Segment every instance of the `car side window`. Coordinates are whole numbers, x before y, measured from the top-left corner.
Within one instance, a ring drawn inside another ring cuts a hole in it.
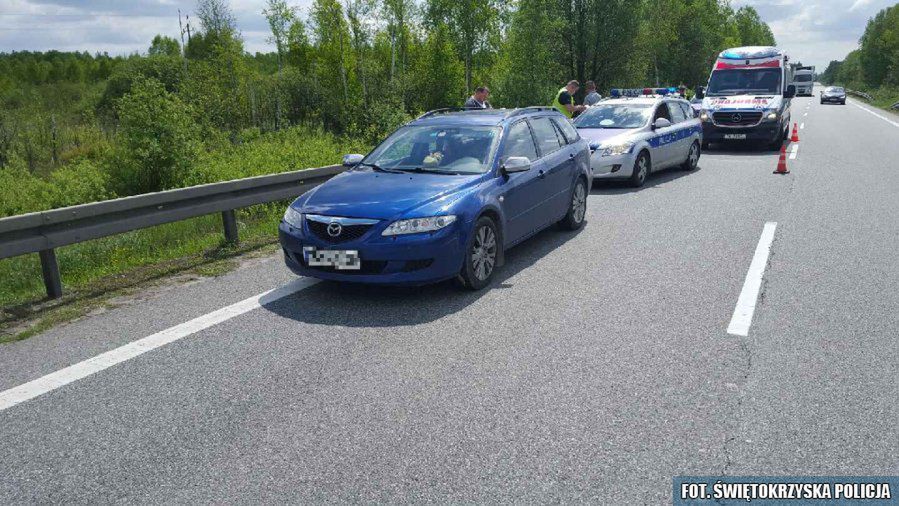
[[[685,115],[686,119],[691,119],[695,117],[696,115],[694,111],[690,105],[688,104],[683,103],[679,103],[679,104]]]
[[[533,129],[540,155],[545,156],[560,149],[562,144],[556,130],[549,117],[539,117],[530,120]]]
[[[576,143],[580,138],[576,128],[572,124],[570,121],[560,118],[553,118],[552,121],[562,133],[568,144]]]
[[[657,107],[656,111],[653,118],[653,122],[660,118],[664,118],[668,120],[673,123],[674,123],[670,114],[668,106],[666,103],[660,103]]]
[[[668,104],[672,119],[672,123],[680,123],[685,121],[686,117],[683,111],[679,106],[679,104],[673,102]]]
[[[510,127],[504,146],[501,161],[502,164],[510,157],[526,157],[532,161],[538,159],[537,152],[531,131],[526,121],[519,121]]]

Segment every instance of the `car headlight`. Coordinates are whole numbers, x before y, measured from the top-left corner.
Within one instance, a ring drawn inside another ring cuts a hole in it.
[[[711,117],[708,111],[702,110],[700,113],[699,117],[702,122],[707,122],[711,121]]]
[[[773,110],[772,110],[765,113],[764,118],[767,121],[775,121],[777,120],[779,116],[777,111]]]
[[[399,220],[392,223],[382,232],[382,236],[390,236],[419,233],[436,231],[449,225],[456,221],[456,216],[452,215],[437,216]]]
[[[634,142],[625,142],[623,143],[603,146],[601,152],[602,157],[622,155],[625,154],[630,153],[634,146]]]
[[[283,221],[292,227],[297,229],[301,229],[303,220],[303,214],[298,211],[292,207],[288,207],[284,214]]]

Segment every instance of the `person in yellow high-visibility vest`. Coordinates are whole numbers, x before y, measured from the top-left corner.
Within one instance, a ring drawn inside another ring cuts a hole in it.
[[[552,106],[558,110],[568,118],[572,118],[574,114],[585,110],[585,106],[581,105],[575,105],[574,96],[580,86],[578,80],[572,80],[567,83],[567,85],[558,91],[553,101]]]

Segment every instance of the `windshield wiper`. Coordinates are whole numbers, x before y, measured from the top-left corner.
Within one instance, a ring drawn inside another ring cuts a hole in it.
[[[459,173],[451,171],[435,169],[431,169],[420,167],[416,167],[411,169],[399,169],[406,172],[429,173],[434,174],[455,175],[459,175]]]
[[[389,169],[383,168],[376,164],[363,162],[358,164],[358,166],[366,166],[370,167],[374,170],[379,172],[392,173],[403,173],[399,170]]]

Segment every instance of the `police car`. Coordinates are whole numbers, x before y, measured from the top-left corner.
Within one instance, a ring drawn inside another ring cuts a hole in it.
[[[601,179],[625,179],[634,187],[642,186],[651,172],[677,166],[685,170],[695,170],[700,156],[703,132],[700,120],[695,118],[690,104],[669,88],[645,89],[612,89],[610,98],[590,107],[573,121],[581,136],[588,141],[591,151],[591,167],[594,180]]]

